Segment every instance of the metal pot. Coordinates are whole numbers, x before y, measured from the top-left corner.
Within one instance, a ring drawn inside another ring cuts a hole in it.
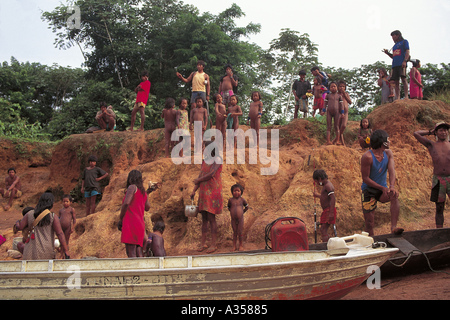
[[[198,213],[198,206],[195,206],[193,203],[193,199],[191,205],[186,205],[185,208],[185,213],[186,217],[196,217]]]

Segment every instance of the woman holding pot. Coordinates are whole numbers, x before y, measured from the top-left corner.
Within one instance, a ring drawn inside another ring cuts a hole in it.
[[[222,158],[215,155],[215,149],[213,149],[211,153],[205,152],[206,154],[201,166],[201,171],[197,179],[194,180],[194,189],[191,195],[191,199],[193,199],[197,190],[200,189],[199,194],[198,207],[199,211],[202,215],[202,228],[201,243],[198,249],[199,252],[203,251],[207,249],[206,253],[211,253],[217,250],[217,230],[216,215],[222,213],[223,204],[222,191],[222,182],[221,178],[222,166]],[[208,250],[208,247],[206,244],[206,237],[208,229],[208,222],[211,228],[211,245]],[[211,142],[205,142],[205,151]]]

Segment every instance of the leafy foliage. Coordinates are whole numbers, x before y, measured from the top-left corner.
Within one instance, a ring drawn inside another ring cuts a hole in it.
[[[262,117],[262,125],[287,123],[291,118],[290,109],[294,104],[291,87],[301,68],[307,70],[307,80],[313,82],[309,71],[314,64],[332,75],[331,81],[345,80],[353,103],[350,108],[350,119],[358,120],[381,102],[381,91],[377,84],[377,70],[382,67],[390,69],[387,65],[377,62],[349,70],[341,68],[323,67],[318,58],[318,47],[309,36],[290,29],[282,29],[277,39],[272,40],[267,50],[247,41],[250,35],[260,33],[260,24],[250,23],[245,26],[238,26],[235,22],[246,14],[235,3],[217,15],[209,13],[200,14],[197,8],[177,0],[78,0],[59,5],[52,12],[42,12],[42,19],[48,23],[56,35],[55,46],[62,49],[78,46],[85,58],[84,69],[42,65],[38,63],[21,63],[12,58],[10,63],[4,62],[0,67],[0,135],[31,137],[38,139],[61,139],[68,135],[85,132],[89,126],[96,126],[95,115],[102,101],[112,105],[116,113],[118,130],[125,130],[130,122],[130,115],[136,96],[134,89],[140,82],[140,72],[148,69],[152,85],[150,99],[146,111],[145,130],[163,127],[161,113],[166,97],[181,98],[190,96],[191,88],[175,76],[176,70],[186,77],[195,69],[198,60],[204,60],[211,79],[211,95],[218,90],[220,78],[224,73],[224,66],[229,63],[233,65],[234,72],[239,78],[238,92],[240,106],[247,115],[252,91],[258,90],[261,94],[265,112]],[[450,65],[443,62],[440,66],[429,64],[420,68],[425,86],[424,97],[444,97],[450,82]],[[80,29],[69,29],[67,25],[69,3],[77,5],[81,13]],[[141,121],[138,115],[136,126]]]

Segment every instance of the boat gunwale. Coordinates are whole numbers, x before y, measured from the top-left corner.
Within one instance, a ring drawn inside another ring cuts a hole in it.
[[[150,274],[155,273],[167,273],[185,272],[193,273],[211,270],[219,270],[224,271],[230,269],[244,268],[247,269],[295,265],[302,264],[300,265],[323,263],[325,262],[330,263],[342,260],[360,260],[375,255],[391,255],[398,251],[398,248],[384,248],[364,251],[357,250],[361,253],[356,255],[330,256],[324,258],[286,261],[266,262],[247,264],[231,264],[215,266],[198,266],[176,267],[143,268],[123,269],[97,269],[67,270],[15,271],[0,271],[0,276],[25,276],[29,277],[46,274],[55,276],[61,274],[67,275],[76,272],[83,274],[97,274],[128,273],[145,272]],[[110,258],[104,259],[94,259],[88,261],[99,261],[99,262],[123,260],[123,261],[132,262],[132,260],[141,261],[144,259],[161,259],[159,258],[137,258],[133,259],[121,258],[118,259]],[[64,261],[63,263],[67,263],[69,267],[79,261],[86,262],[87,260],[69,260],[71,263],[62,260],[36,260],[36,262]],[[255,255],[300,253],[295,251],[289,252],[259,253],[249,254],[245,255]],[[203,255],[194,257],[219,257],[223,255]],[[174,258],[188,259],[194,256],[174,256]],[[309,252],[324,252],[318,250]],[[230,256],[237,256],[234,254],[226,254]],[[29,261],[24,260],[25,264]],[[17,263],[18,261],[11,261]]]

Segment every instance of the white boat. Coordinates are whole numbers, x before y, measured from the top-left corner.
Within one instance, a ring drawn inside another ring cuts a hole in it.
[[[66,260],[32,261],[0,261],[0,299],[209,299],[336,299],[345,295],[365,281],[371,274],[366,272],[370,266],[380,266],[399,250],[395,248],[347,248],[343,250],[284,252],[222,254],[213,255],[154,258],[120,259]]]

